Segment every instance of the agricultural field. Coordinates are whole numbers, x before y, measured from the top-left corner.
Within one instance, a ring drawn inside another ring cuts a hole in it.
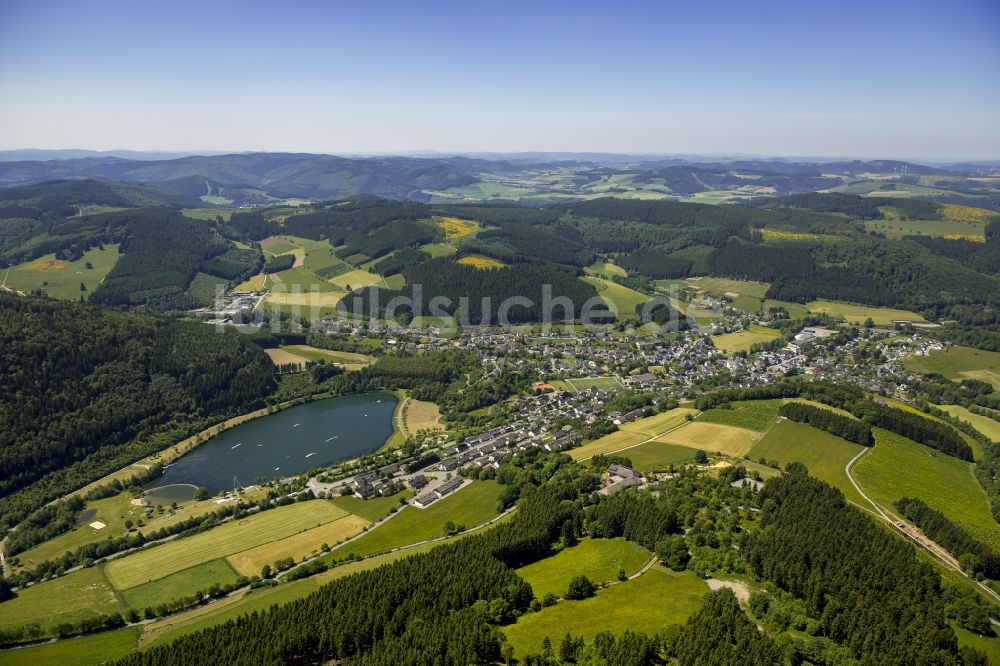
[[[370,355],[317,348],[307,345],[282,345],[281,350],[310,361],[323,361],[342,364],[349,370],[359,369],[374,362],[374,358]]]
[[[571,579],[580,574],[598,584],[616,582],[619,570],[624,570],[627,577],[634,575],[650,560],[652,554],[641,546],[619,537],[614,539],[600,539],[584,538],[576,545],[562,550],[554,555],[519,569],[517,574],[531,585],[536,598],[540,599],[549,593],[562,597],[567,590]]]
[[[651,297],[638,291],[612,281],[592,276],[579,278],[594,286],[602,300],[614,311],[619,318],[635,315],[637,307],[649,301]]]
[[[613,453],[639,444],[649,439],[647,435],[623,430],[619,430],[577,448],[570,449],[568,453],[575,461],[585,461],[596,455]]]
[[[228,556],[226,560],[237,573],[248,577],[259,574],[264,564],[272,564],[279,560],[290,557],[297,560],[317,554],[324,545],[332,547],[342,541],[363,531],[371,523],[360,516],[348,515],[336,520],[282,539],[268,543]]]
[[[919,323],[925,321],[921,316],[912,312],[897,309],[860,305],[821,299],[808,303],[807,307],[810,313],[828,315],[834,317],[843,317],[848,323],[857,324],[862,324],[870,317],[874,324],[880,326],[891,325],[894,320],[902,320]]]
[[[451,241],[460,240],[475,235],[479,230],[480,226],[478,222],[452,217],[435,217],[434,220],[437,226],[444,232],[446,240]]]
[[[4,602],[0,614],[0,630],[16,628],[32,623],[40,625],[43,636],[53,636],[56,626],[64,622],[76,623],[84,619],[108,613],[120,613],[125,609],[99,567],[91,567],[70,573],[64,576],[19,590],[15,598]]]
[[[343,517],[348,514],[325,499],[280,507],[236,521],[232,521],[192,536],[167,542],[125,557],[114,559],[107,564],[105,571],[108,578],[117,589],[124,590],[171,574],[205,562],[230,555],[269,542],[284,538]]]
[[[740,457],[747,453],[761,437],[760,433],[741,428],[702,422],[692,422],[657,438],[657,441],[718,453],[733,457]]]
[[[956,405],[939,405],[938,408],[963,421],[967,422],[982,434],[996,443],[1000,443],[1000,422],[983,415],[976,414],[963,407]]]
[[[549,637],[555,646],[567,632],[584,637],[589,643],[598,632],[606,630],[619,634],[627,629],[654,635],[667,626],[682,623],[700,607],[701,599],[709,590],[707,584],[691,572],[676,573],[656,565],[638,578],[599,590],[593,598],[577,601],[563,601],[537,612],[522,615],[515,624],[501,628],[518,655],[540,651],[545,637]]]
[[[266,291],[267,283],[268,274],[260,273],[250,278],[246,281],[234,287],[234,291],[257,292]]]
[[[862,506],[869,505],[852,485],[845,471],[846,464],[863,451],[863,447],[810,426],[782,419],[769,430],[746,456],[754,462],[760,459],[773,460],[784,466],[791,462],[799,462],[805,465],[812,475],[840,489],[848,500]]]
[[[986,496],[974,477],[972,465],[884,430],[875,428],[876,445],[854,465],[852,472],[855,478],[868,495],[888,510],[895,512],[893,502],[905,496],[919,498],[965,528],[974,536],[995,549],[1000,548],[1000,527],[993,518]]]
[[[260,307],[279,312],[300,316],[310,320],[329,315],[335,315],[338,311],[337,306],[346,293],[339,291],[312,292],[308,290],[298,293],[278,292],[271,292],[265,299]]]
[[[112,269],[118,258],[119,254],[117,245],[106,245],[104,249],[94,248],[86,252],[79,260],[71,261],[57,260],[54,254],[49,254],[29,262],[23,263],[0,271],[0,285],[28,294],[37,288],[46,292],[50,297],[67,300],[78,300],[82,295],[85,301]],[[80,290],[81,283],[85,284],[86,290]],[[85,268],[89,261],[93,268]]]
[[[951,380],[976,379],[992,384],[996,390],[1000,391],[1000,352],[990,352],[962,346],[954,346],[945,350],[922,356],[909,356],[904,359],[904,366],[911,371],[927,373],[938,373]]]
[[[698,413],[696,409],[678,407],[655,415],[624,424],[619,429],[623,431],[632,432],[651,437],[657,436],[685,423],[689,415],[692,417]]]
[[[0,652],[0,661],[7,666],[38,666],[42,664],[59,664],[59,666],[90,666],[125,657],[135,649],[141,627],[130,627],[36,646]]]
[[[470,266],[478,270],[489,270],[502,268],[507,265],[499,260],[479,255],[467,255],[458,259],[457,263],[464,265]]]
[[[350,291],[366,287],[382,284],[383,280],[381,276],[361,269],[354,269],[329,279],[329,283],[345,291]]]
[[[656,441],[651,441],[638,445],[621,452],[620,454],[630,459],[634,468],[644,472],[649,472],[666,469],[670,465],[679,465],[693,462],[695,452],[692,448]]]
[[[396,516],[362,536],[334,551],[336,558],[350,553],[364,556],[443,536],[443,525],[449,521],[471,528],[484,522],[497,515],[497,503],[501,488],[495,481],[477,481],[436,502],[424,509],[406,507]]]
[[[769,342],[782,336],[778,330],[755,325],[751,325],[749,329],[743,331],[725,334],[713,337],[713,342],[716,347],[728,354],[733,354],[739,352],[749,352],[753,345],[761,343]]]
[[[589,377],[585,378],[576,378],[564,380],[572,387],[573,392],[591,389],[605,390],[617,392],[623,388],[619,380],[614,377]]]
[[[205,591],[214,583],[225,585],[235,583],[238,577],[233,568],[223,559],[215,559],[172,574],[160,579],[122,591],[121,596],[128,606],[138,611],[192,595],[199,591]],[[261,571],[257,569],[252,575],[258,575]]]
[[[720,298],[724,297],[731,300],[743,296],[747,296],[759,301],[763,299],[771,284],[761,282],[711,277],[699,277],[697,278],[689,278],[679,282],[681,286],[701,291]]]
[[[290,364],[297,364],[300,366],[304,366],[308,359],[293,353],[284,349],[276,348],[270,348],[264,350],[271,360],[273,364],[278,366]]]
[[[740,427],[760,432],[765,432],[777,421],[779,408],[781,404],[781,400],[760,400],[730,403],[729,408],[714,408],[701,413],[695,421]]]

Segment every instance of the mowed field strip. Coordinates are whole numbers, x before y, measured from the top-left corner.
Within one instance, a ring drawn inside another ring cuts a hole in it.
[[[276,508],[245,518],[228,522],[222,525],[186,538],[174,540],[122,558],[111,560],[104,569],[108,579],[118,590],[127,589],[211,560],[230,555],[267,543],[288,537],[347,516],[347,512],[326,500],[315,500]]]
[[[659,414],[622,425],[619,430],[568,452],[575,461],[587,460],[596,455],[628,451],[633,447],[650,442],[669,431],[686,423],[687,416],[698,414],[697,410],[686,408],[676,408]]]
[[[319,551],[323,545],[335,546],[339,542],[362,532],[371,523],[360,516],[349,515],[321,526],[275,541],[228,556],[226,560],[237,573],[247,576],[258,575],[265,564],[272,564],[278,560],[290,557],[296,559],[313,554]]]
[[[734,457],[740,457],[749,452],[761,437],[760,433],[737,427],[701,422],[692,422],[657,438],[657,441],[718,453]]]

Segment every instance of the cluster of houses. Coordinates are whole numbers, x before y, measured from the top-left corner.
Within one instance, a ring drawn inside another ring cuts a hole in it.
[[[424,508],[437,500],[442,498],[460,488],[465,481],[463,477],[459,475],[455,475],[442,483],[430,491],[417,496],[412,502],[415,507]]]
[[[642,486],[645,480],[642,474],[638,471],[623,465],[611,464],[607,470],[607,484],[597,492],[603,495],[609,496],[630,488],[637,488]]]

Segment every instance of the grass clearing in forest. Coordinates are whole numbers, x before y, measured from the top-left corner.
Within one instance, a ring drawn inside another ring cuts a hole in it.
[[[29,294],[36,289],[42,289],[49,297],[66,300],[78,300],[82,296],[86,300],[111,270],[119,257],[118,244],[109,245],[103,249],[95,248],[86,251],[81,258],[75,261],[65,261],[56,259],[54,254],[49,254],[34,260],[5,269],[0,269],[0,283],[8,288]],[[80,290],[81,282],[87,290]],[[88,261],[93,268],[87,268]]]
[[[966,529],[975,537],[996,550],[1000,547],[1000,526],[992,516],[987,498],[974,476],[972,464],[947,455],[890,432],[875,428],[876,445],[853,467],[853,475],[866,493],[888,510],[896,512],[893,503],[904,496],[920,499]]]
[[[499,260],[479,255],[466,255],[457,260],[458,264],[470,266],[478,270],[491,270],[506,267],[505,263]]]
[[[691,572],[676,573],[656,565],[638,578],[600,590],[594,597],[578,601],[563,601],[537,612],[524,614],[513,624],[501,628],[518,656],[541,651],[543,639],[548,637],[555,646],[567,632],[582,637],[589,643],[598,632],[607,630],[619,635],[627,629],[652,635],[672,624],[681,624],[700,607],[702,597],[709,591],[707,584]]]
[[[619,537],[614,539],[584,538],[576,545],[562,550],[551,556],[517,570],[518,575],[531,585],[536,598],[541,599],[549,592],[561,598],[566,592],[571,579],[580,574],[598,584],[616,582],[619,570],[624,570],[626,576],[634,576],[653,555],[643,547]]]
[[[122,590],[155,580],[199,564],[289,536],[344,517],[347,513],[327,500],[313,500],[275,508],[237,520],[233,520],[195,535],[170,541],[130,555],[112,560],[106,566],[105,571],[109,580],[117,589]]]
[[[444,232],[446,239],[450,241],[459,240],[473,235],[478,231],[480,227],[479,223],[471,220],[466,220],[454,217],[434,217],[435,224]]]

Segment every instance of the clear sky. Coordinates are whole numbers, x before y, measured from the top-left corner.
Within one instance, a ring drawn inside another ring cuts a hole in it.
[[[426,151],[574,151],[1000,159],[1000,0],[720,1],[487,2],[192,2],[0,0],[0,148],[61,148],[171,150],[279,150],[339,153]]]

